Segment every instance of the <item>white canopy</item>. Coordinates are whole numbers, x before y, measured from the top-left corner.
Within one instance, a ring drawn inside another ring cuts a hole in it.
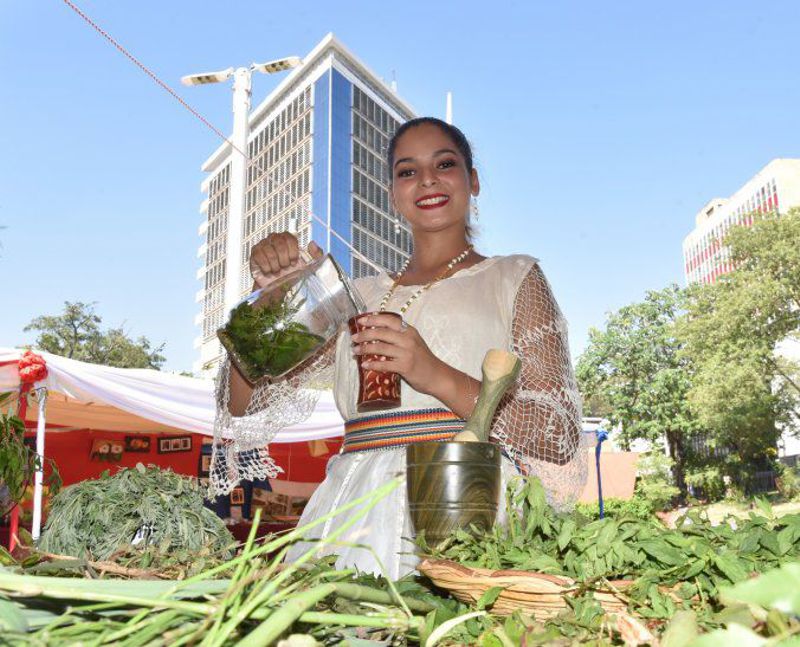
[[[48,392],[46,417],[48,424],[60,428],[151,433],[188,431],[212,436],[215,405],[212,380],[187,377],[149,369],[123,369],[82,362],[35,350],[46,360],[48,376],[33,386],[46,388]],[[343,421],[335,406],[331,391],[322,391],[315,411],[306,422],[286,428],[277,434],[273,442],[282,443],[315,440],[343,435]],[[0,392],[16,391],[20,388],[18,362],[23,350],[0,347]],[[29,411],[29,419],[36,420],[38,413],[33,406]]]

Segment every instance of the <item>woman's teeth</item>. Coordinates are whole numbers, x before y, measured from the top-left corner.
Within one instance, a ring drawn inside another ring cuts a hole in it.
[[[449,200],[449,196],[438,196],[417,201],[416,204],[418,206],[433,206],[443,204]]]

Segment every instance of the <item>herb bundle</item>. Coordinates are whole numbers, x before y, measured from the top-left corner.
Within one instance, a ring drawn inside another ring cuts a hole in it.
[[[311,332],[307,326],[292,320],[305,303],[304,298],[295,303],[298,287],[278,298],[273,296],[261,297],[267,302],[252,304],[245,301],[233,309],[228,323],[218,331],[218,336],[244,375],[253,383],[264,377],[279,377],[299,364],[325,343],[325,338]]]
[[[39,546],[42,551],[61,555],[102,560],[124,553],[130,566],[157,567],[159,561],[173,560],[183,554],[185,560],[200,561],[200,557],[227,559],[232,556],[234,540],[221,520],[203,505],[203,495],[197,484],[171,471],[139,464],[134,468],[122,469],[111,477],[106,471],[100,479],[83,481],[67,487],[53,499],[51,509]],[[134,537],[140,540],[133,545]]]

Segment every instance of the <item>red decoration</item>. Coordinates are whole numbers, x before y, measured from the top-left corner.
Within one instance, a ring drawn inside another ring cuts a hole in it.
[[[46,363],[43,357],[29,350],[24,352],[18,362],[19,375],[20,381],[24,384],[30,384],[45,379],[48,374]]]

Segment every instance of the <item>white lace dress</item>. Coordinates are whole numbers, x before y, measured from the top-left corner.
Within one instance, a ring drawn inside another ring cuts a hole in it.
[[[485,351],[495,347],[512,351],[524,362],[517,384],[501,404],[492,427],[492,436],[505,447],[504,479],[520,470],[540,476],[554,505],[568,507],[582,489],[585,480],[586,460],[580,449],[580,401],[569,358],[566,325],[536,260],[527,256],[493,257],[455,273],[423,293],[404,314],[439,359],[479,380]],[[340,538],[340,544],[325,547],[324,552],[338,554],[337,568],[355,567],[362,571],[380,573],[395,579],[413,570],[418,560],[414,557],[405,487],[401,486],[384,498]],[[372,492],[396,475],[405,475],[405,448],[341,454],[330,459],[326,477],[306,506],[299,525],[310,522],[355,499]],[[356,411],[358,377],[348,332],[340,335],[335,348],[334,387],[336,404],[346,421],[366,416]],[[356,282],[369,310],[375,310],[392,283],[387,273]],[[445,407],[441,402],[402,383],[402,408],[393,412]],[[308,538],[325,537],[351,516],[347,513],[309,531]],[[398,286],[386,310],[399,309],[418,287]],[[286,559],[295,559],[310,547],[303,543],[294,546]],[[369,545],[373,552],[353,544]]]

